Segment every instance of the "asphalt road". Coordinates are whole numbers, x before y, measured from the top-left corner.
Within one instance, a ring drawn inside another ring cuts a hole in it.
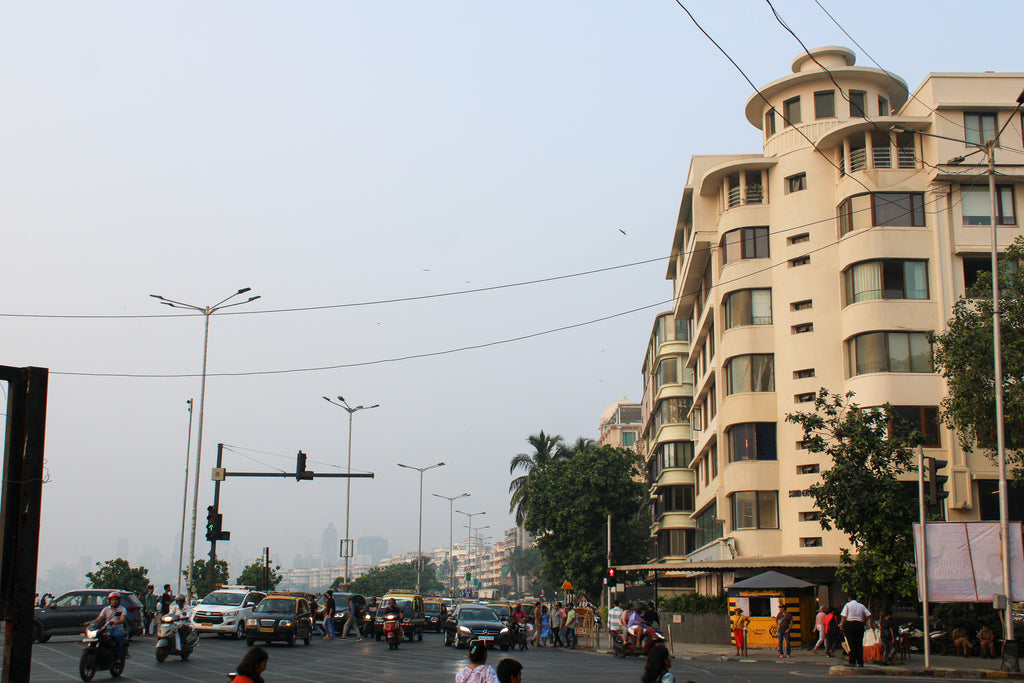
[[[403,643],[398,651],[391,652],[384,643],[369,639],[326,642],[316,638],[310,646],[275,644],[269,648],[270,660],[265,680],[270,683],[374,681],[384,683],[452,683],[456,674],[467,662],[467,651],[444,647],[438,634],[426,634],[422,642]],[[224,683],[246,649],[244,642],[204,636],[198,649],[187,663],[174,656],[159,665],[154,658],[154,638],[137,638],[132,646],[131,655],[121,680],[145,683],[176,683],[180,681]],[[506,656],[513,656],[524,664],[524,681],[543,681],[605,683],[640,680],[644,663],[637,658],[623,660],[591,651],[532,648],[525,652],[490,651],[488,663],[495,664]],[[757,662],[690,660],[681,658],[674,661],[672,668],[678,682],[711,683],[726,680],[738,683],[780,683],[798,678],[810,683],[829,680],[826,667],[793,662]],[[33,645],[32,683],[64,683],[78,680],[78,659],[82,648],[77,638],[54,637],[47,643]],[[108,672],[100,671],[93,681],[110,681]],[[865,679],[869,676],[847,678]]]

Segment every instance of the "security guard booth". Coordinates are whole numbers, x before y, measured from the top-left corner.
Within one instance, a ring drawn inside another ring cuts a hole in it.
[[[776,616],[781,605],[791,614],[793,621],[790,631],[791,646],[795,648],[808,643],[816,636],[814,627],[817,604],[815,585],[774,571],[768,571],[728,586],[728,597],[730,615],[734,614],[738,606],[750,619],[747,631],[747,647],[777,647],[778,632],[776,626]]]

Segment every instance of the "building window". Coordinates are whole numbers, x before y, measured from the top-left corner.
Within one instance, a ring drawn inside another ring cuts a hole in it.
[[[771,423],[742,423],[730,426],[726,432],[729,445],[731,462],[759,460],[777,460],[776,437],[776,423]]]
[[[835,95],[833,90],[827,91],[814,92],[815,115],[815,119],[831,118],[835,117]]]
[[[848,375],[853,376],[870,373],[893,372],[932,373],[933,369],[931,348],[924,332],[869,332],[852,337],[846,342],[848,357]]]
[[[822,547],[822,537],[806,537],[804,538],[800,538],[800,547]]]
[[[815,392],[806,392],[808,393],[799,394],[795,395],[794,400],[795,403],[811,403],[815,401],[816,396]]]
[[[806,265],[810,263],[811,259],[809,255],[802,255],[804,256],[797,257],[793,259],[790,259],[789,264],[790,267],[796,267]]]
[[[628,448],[632,447],[636,444],[637,433],[632,431],[626,431],[622,433],[622,446]]]
[[[820,511],[806,511],[799,513],[799,521],[807,522],[816,521],[820,521]]]
[[[664,424],[685,424],[686,420],[686,416],[689,412],[692,405],[692,397],[669,397],[658,402],[654,412],[654,431],[657,432]]]
[[[723,536],[723,526],[721,521],[718,517],[717,504],[713,501],[709,506],[695,516],[694,519],[696,523],[696,546],[699,548]]]
[[[731,495],[733,504],[733,529],[779,529],[778,510],[778,491],[737,491]]]
[[[809,233],[802,233],[797,235],[791,236],[787,238],[787,244],[792,245],[807,242],[809,241]]]
[[[882,299],[910,299],[923,300],[928,298],[927,261],[921,260],[908,260],[887,259],[857,263],[847,268],[843,273],[846,306],[857,302]]]
[[[794,371],[793,375],[794,379],[800,379],[811,378],[815,376],[815,371],[812,367],[812,369],[806,369],[798,370]]]
[[[693,443],[689,441],[681,441],[679,442],[668,442],[664,443],[659,446],[659,454],[661,469],[676,468],[689,468],[693,460]]]
[[[792,193],[807,189],[806,177],[806,173],[800,173],[786,178],[786,189],[787,193]]]
[[[991,260],[989,256],[981,257],[963,256],[963,267],[965,291],[969,295],[977,283],[980,275],[990,282],[992,273]]]
[[[748,227],[729,231],[724,235],[721,244],[723,250],[724,264],[743,259],[769,258],[769,227]]]
[[[791,327],[791,334],[801,334],[806,333],[813,332],[813,323],[802,323]]]
[[[692,529],[671,529],[659,531],[658,535],[659,547],[659,554],[661,557],[672,556],[684,556],[696,549],[695,542],[696,531]]]
[[[988,187],[967,187],[961,186],[961,201],[963,225],[991,225],[991,199]],[[996,215],[997,225],[1016,225],[1013,186],[1005,185],[996,186],[995,198],[996,202]]]
[[[925,226],[923,193],[872,193],[872,212],[873,226]]]
[[[695,497],[693,485],[680,485],[661,488],[659,495],[662,512],[669,512],[678,511],[691,512],[695,509],[694,504]]]
[[[893,418],[903,430],[920,432],[922,438],[921,445],[926,447],[937,448],[941,447],[938,412],[938,408],[934,406],[892,406]]]
[[[851,90],[849,93],[849,106],[850,117],[863,118],[866,116],[866,92],[862,91]]]
[[[659,362],[656,375],[656,388],[659,389],[666,384],[673,384],[678,383],[678,359],[674,357],[666,358]]]
[[[788,127],[798,124],[802,122],[801,116],[800,97],[798,96],[785,101],[784,104],[784,125]]]
[[[797,311],[811,309],[813,306],[813,300],[800,300],[802,301],[792,302],[791,305],[791,311]]]
[[[742,326],[753,325],[772,325],[771,294],[771,289],[746,289],[732,292],[725,297],[725,323],[726,329]]]
[[[878,97],[878,110],[879,116],[889,116],[891,113],[889,101],[884,97],[880,95]]]
[[[818,464],[806,464],[797,466],[797,474],[802,475],[815,474],[819,473],[820,469]]]
[[[994,139],[997,131],[997,114],[994,112],[965,112],[964,117],[964,124],[966,141],[970,144],[977,145],[985,145],[987,141]]]
[[[776,134],[776,129],[775,110],[772,108],[767,111],[765,115],[765,133],[766,137]]]
[[[726,379],[726,395],[749,392],[771,392],[775,391],[773,354],[751,354],[732,357],[726,361],[724,368]]]
[[[841,203],[837,209],[837,215],[840,237],[854,230],[853,217],[853,200],[850,198]]]

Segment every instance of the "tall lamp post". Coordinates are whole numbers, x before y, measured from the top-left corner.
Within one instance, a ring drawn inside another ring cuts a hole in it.
[[[452,497],[444,496],[434,493],[432,495],[449,501],[450,505],[450,544],[449,557],[450,591],[450,597],[454,597],[455,583],[454,553],[453,552],[453,506],[454,500],[471,495],[468,493],[463,493]]]
[[[202,372],[197,438],[197,453],[195,467],[190,550],[187,581],[187,592],[192,595],[193,572],[197,518],[200,468],[204,419],[205,393],[207,373],[208,343],[210,318],[212,314],[224,309],[246,304],[259,299],[259,295],[251,296],[247,300],[228,303],[231,299],[252,290],[248,287],[244,287],[219,302],[210,306],[203,307],[169,299],[160,295],[151,294],[150,296],[159,300],[163,305],[197,312],[205,316],[204,327]]]
[[[339,395],[336,401],[324,396],[324,400],[343,409],[348,413],[349,419],[348,448],[348,456],[347,473],[351,475],[353,415],[358,411],[371,409],[379,407],[379,404],[367,406],[360,405],[352,408],[343,397]],[[345,546],[344,561],[345,572],[344,581],[346,589],[350,581],[349,564],[352,553],[352,543],[349,535],[350,531],[350,508],[351,486],[351,477],[348,477],[346,485],[346,502],[345,535],[344,542]]]
[[[424,467],[417,467],[406,465],[401,463],[397,463],[399,467],[416,470],[420,473],[419,511],[419,527],[418,544],[417,567],[417,575],[416,592],[420,594],[421,588],[422,554],[422,514],[423,492],[423,474],[428,470],[439,467],[444,466],[445,462],[441,461],[432,465]]]
[[[471,513],[467,513],[463,511],[455,511],[468,517],[468,525],[470,528],[467,537],[467,566],[471,563],[472,557],[472,520],[474,516],[486,514],[486,512]]]
[[[193,410],[193,399],[189,398],[187,401],[189,416],[189,423],[186,454],[186,460],[184,474],[183,495],[182,518],[179,549],[179,570],[177,574],[177,593],[181,594],[181,584],[184,546],[184,539],[187,511],[188,485],[188,479],[190,459]]]

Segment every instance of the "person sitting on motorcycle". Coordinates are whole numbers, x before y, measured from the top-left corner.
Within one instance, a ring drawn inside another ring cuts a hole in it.
[[[388,614],[397,614],[400,618],[402,615],[402,610],[396,603],[395,598],[390,598],[384,608],[382,614],[386,616]]]
[[[642,641],[644,633],[644,623],[640,609],[635,608],[630,610],[627,625],[627,631],[634,639],[638,648],[642,647]]]
[[[170,608],[168,615],[173,619],[179,620],[177,625],[179,640],[177,645],[177,649],[181,650],[181,645],[187,637],[191,629],[189,619],[190,615],[188,606],[186,603],[186,596],[183,594],[178,594],[175,599],[175,603]]]
[[[529,622],[529,618],[523,609],[521,604],[516,604],[511,614],[511,619],[514,626],[514,631],[516,634],[516,639],[523,648],[526,649],[526,637],[527,625]]]
[[[110,592],[108,596],[108,605],[103,608],[95,620],[86,622],[86,626],[98,621],[102,620],[115,644],[114,655],[115,660],[121,658],[125,636],[125,628],[127,612],[121,605],[121,595],[117,592]]]

